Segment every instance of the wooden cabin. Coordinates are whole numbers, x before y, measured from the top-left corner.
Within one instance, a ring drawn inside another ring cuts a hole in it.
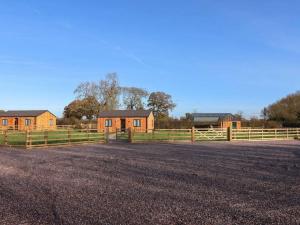
[[[154,129],[154,116],[152,111],[150,110],[115,110],[111,111],[105,111],[100,113],[98,117],[98,130],[101,131],[105,131],[109,130],[109,132],[124,131],[125,131],[129,128],[131,128],[136,131],[143,132],[148,132]]]
[[[191,113],[192,117],[193,125],[197,128],[225,128],[232,127],[233,129],[237,129],[241,128],[241,120],[235,117],[230,113]]]
[[[23,110],[19,111],[8,111],[0,112],[0,129],[5,130],[45,130],[43,129],[51,130],[56,129],[56,116],[49,111],[47,110]]]

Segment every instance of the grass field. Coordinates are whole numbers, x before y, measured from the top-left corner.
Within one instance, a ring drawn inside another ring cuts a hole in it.
[[[191,141],[191,132],[188,130],[172,130],[174,131],[166,130],[160,130],[158,131],[154,131],[150,133],[146,133],[138,132],[133,134],[133,141],[136,142],[155,141]]]
[[[289,139],[291,140],[296,139],[300,137],[300,129],[298,128],[291,128],[289,129],[247,129],[233,130],[233,139],[236,140],[274,140],[279,139],[277,140],[284,139]]]
[[[7,141],[8,145],[15,146],[24,146],[30,143],[30,146],[53,145],[59,145],[73,143],[96,142],[104,142],[105,138],[105,133],[97,133],[96,129],[93,132],[85,130],[59,130],[55,131],[44,132],[36,131],[30,132],[29,139],[26,136],[25,132],[9,132],[8,134]],[[159,129],[149,133],[141,132],[132,132],[132,142],[165,142],[180,141],[191,142],[193,139],[195,142],[202,141],[224,141],[228,140],[227,133],[227,129],[196,129],[193,136],[191,129],[181,129],[165,130]],[[232,140],[240,141],[244,140],[249,141],[254,140],[288,140],[299,139],[300,135],[300,129],[241,129],[232,131]],[[129,140],[128,132],[117,132],[110,135],[115,137],[119,140],[125,141]],[[4,134],[0,134],[0,145],[4,145]]]
[[[162,141],[191,141],[192,139],[192,131],[189,129],[175,129],[173,130],[156,130],[152,132],[148,133],[134,133],[133,137],[133,141],[135,142]],[[223,130],[219,129],[217,130],[205,130],[201,131],[195,130],[194,140],[197,141],[223,141],[227,140],[227,134],[226,129]]]
[[[122,224],[151,225],[222,225],[227,224],[242,225],[298,225],[300,221],[300,142],[295,141],[275,142],[215,142],[200,144],[118,144],[68,147],[26,151],[8,148],[0,148],[0,224],[7,225],[25,224],[34,225],[67,224],[71,225],[86,224],[103,224],[118,225]]]
[[[34,131],[30,132],[28,138],[26,139],[26,132],[7,132],[7,141],[8,145],[15,146],[25,146],[27,141],[30,139],[30,143],[34,146],[38,146],[43,145],[47,142],[48,145],[53,145],[73,143],[84,142],[99,142],[104,141],[104,134],[95,132],[88,132],[84,130],[69,130],[71,131],[63,130],[57,131],[47,131],[49,132],[41,131]],[[4,143],[4,135],[3,132],[0,136],[0,145]]]

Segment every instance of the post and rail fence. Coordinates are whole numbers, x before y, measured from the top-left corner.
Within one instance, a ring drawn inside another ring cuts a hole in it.
[[[195,142],[204,141],[248,141],[287,140],[300,139],[300,128],[289,128],[267,129],[243,128],[239,129],[225,128],[217,128],[199,129],[194,127],[191,129],[159,129],[153,130],[146,132],[137,132],[133,129],[129,130],[130,135],[129,142],[139,142],[164,141],[168,142],[177,141]]]
[[[24,147],[28,148],[64,145],[69,145],[91,143],[109,143],[108,138],[112,135],[116,137],[116,140],[125,141],[131,143],[156,142],[190,142],[192,143],[204,141],[268,141],[300,139],[300,128],[283,128],[273,129],[243,128],[239,129],[225,128],[218,128],[200,129],[196,128],[188,129],[159,129],[143,131],[141,130],[129,129],[125,131],[117,131],[113,134],[103,130],[100,131],[96,129],[76,129],[69,127],[65,127],[64,129],[52,130],[32,130],[20,131],[0,130],[0,145],[5,146]]]
[[[97,129],[62,129],[60,130],[47,130],[39,131],[37,130],[33,131],[29,130],[16,132],[7,130],[0,131],[0,145],[14,147],[24,147],[30,149],[36,147],[46,147],[51,146],[70,145],[78,144],[97,143],[105,143],[105,132],[101,131],[100,133]]]

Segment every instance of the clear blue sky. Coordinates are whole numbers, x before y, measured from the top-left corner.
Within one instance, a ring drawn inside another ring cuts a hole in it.
[[[142,1],[138,0],[100,0],[53,0],[49,1],[33,0],[0,0],[0,109],[48,109],[61,116],[64,106],[74,99],[73,90],[80,81],[90,81],[102,79],[108,72],[118,72],[121,85],[142,87],[152,91],[162,90],[172,95],[178,106],[172,115],[179,116],[187,112],[236,112],[241,110],[247,115],[259,115],[261,108],[288,94],[300,90],[300,0],[271,0],[267,1],[255,0],[163,0]]]

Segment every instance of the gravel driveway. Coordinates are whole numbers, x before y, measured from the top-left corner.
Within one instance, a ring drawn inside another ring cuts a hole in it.
[[[61,148],[38,149],[29,151],[4,148],[0,148],[0,225],[51,224],[72,224],[76,225],[87,224],[133,224],[142,225],[153,224],[180,225],[187,224],[194,225],[203,224],[207,225],[288,224],[300,224],[300,141],[276,142],[229,143],[225,142],[194,144],[121,144],[80,146]]]

